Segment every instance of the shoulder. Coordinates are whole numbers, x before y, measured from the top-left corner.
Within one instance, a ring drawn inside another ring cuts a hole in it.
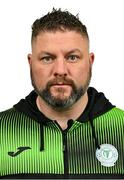
[[[124,124],[124,111],[122,109],[116,107],[112,108],[109,112],[108,110],[108,113],[106,113],[106,117],[107,116],[109,120],[110,118],[112,122],[113,120],[113,123],[117,124],[121,123],[119,124]]]
[[[119,125],[119,126],[123,126],[124,124],[124,112],[123,110],[116,107],[113,108],[105,113],[104,113],[100,116],[99,116],[95,119],[95,123],[97,124],[108,125],[109,127],[111,126],[115,126],[115,127]]]
[[[18,115],[19,113],[19,111],[18,113],[16,109],[12,107],[13,108],[8,109],[4,111],[0,112],[0,120],[7,119],[11,118]]]
[[[124,118],[124,110],[123,110],[119,108],[115,107],[116,108],[112,108],[112,109],[109,113],[113,115],[113,116],[117,116],[118,117]]]
[[[115,108],[117,107],[113,108],[110,112],[110,115],[117,126],[117,124],[119,124],[123,126],[124,126],[124,110],[123,110],[119,108]]]
[[[12,107],[12,108],[5,110],[0,112],[0,116],[10,113],[14,112],[15,110],[16,109]]]

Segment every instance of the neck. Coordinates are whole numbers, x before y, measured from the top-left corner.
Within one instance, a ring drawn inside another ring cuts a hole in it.
[[[70,108],[62,111],[58,111],[54,109],[50,106],[49,106],[38,96],[36,100],[36,103],[38,108],[45,116],[54,121],[55,120],[56,120],[58,124],[59,124],[62,129],[66,129],[67,127],[67,123],[69,119],[71,119],[76,120],[83,112],[88,102],[88,97],[87,92]]]

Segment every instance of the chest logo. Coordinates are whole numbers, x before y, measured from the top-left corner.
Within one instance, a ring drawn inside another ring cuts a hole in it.
[[[18,147],[16,152],[8,152],[8,155],[12,157],[14,157],[18,155],[24,151],[32,148],[25,146],[27,147]]]
[[[118,157],[118,152],[117,150],[113,145],[109,144],[102,144],[101,146],[100,144],[100,149],[97,149],[96,152],[96,158],[100,161],[102,166],[109,167],[110,167],[114,166],[116,161],[117,161]]]

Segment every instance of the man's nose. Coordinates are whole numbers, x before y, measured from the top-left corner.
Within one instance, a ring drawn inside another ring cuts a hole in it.
[[[63,59],[57,59],[54,65],[54,76],[67,76],[67,64],[65,60]]]

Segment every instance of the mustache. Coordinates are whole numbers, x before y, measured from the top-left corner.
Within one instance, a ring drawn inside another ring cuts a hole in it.
[[[47,86],[49,88],[54,85],[69,85],[73,87],[75,87],[75,84],[73,80],[66,78],[58,78],[48,81]]]

